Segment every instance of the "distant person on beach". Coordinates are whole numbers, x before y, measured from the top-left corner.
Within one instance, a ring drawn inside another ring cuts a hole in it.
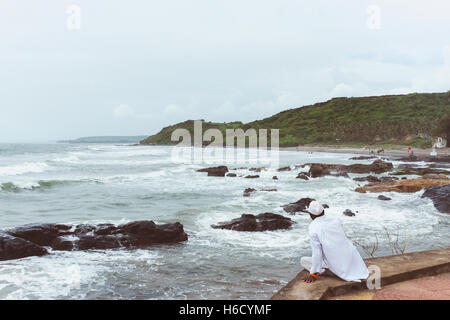
[[[337,218],[325,215],[324,207],[316,201],[312,201],[307,209],[312,220],[309,226],[309,232],[312,251],[312,257],[302,257],[300,262],[302,266],[311,273],[302,280],[308,283],[314,282],[322,274],[333,274],[346,281],[355,281],[360,282],[361,279],[366,279],[369,274],[368,270],[356,247],[346,238],[341,221]]]
[[[410,145],[408,148],[408,155],[411,155],[412,149]]]

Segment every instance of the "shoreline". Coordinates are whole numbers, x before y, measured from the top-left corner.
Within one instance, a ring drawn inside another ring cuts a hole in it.
[[[288,151],[295,152],[295,151],[308,152],[338,153],[359,155],[384,157],[390,160],[396,160],[396,158],[405,157],[409,156],[407,146],[394,148],[390,149],[386,149],[383,153],[371,153],[369,149],[343,146],[301,146],[299,147],[279,147],[279,151]],[[422,161],[421,157],[431,157],[430,153],[432,152],[432,148],[424,149],[413,148],[414,155],[420,158],[414,161]],[[442,158],[450,156],[450,147],[446,147],[448,148],[436,149],[437,154],[436,158]],[[131,146],[170,146],[175,147],[178,145],[169,145],[147,144],[137,144]]]
[[[371,156],[370,155],[376,156],[401,157],[408,157],[408,147],[391,149],[386,149],[383,153],[377,154],[376,152],[371,154],[369,150],[363,148],[359,148],[340,146],[333,147],[329,146],[303,146],[299,147],[279,147],[280,151],[292,151],[315,152],[340,153],[356,154],[363,155]],[[432,149],[413,149],[414,155],[417,156],[430,156]],[[445,148],[441,149],[436,149],[437,157],[443,157],[450,154],[450,148]]]

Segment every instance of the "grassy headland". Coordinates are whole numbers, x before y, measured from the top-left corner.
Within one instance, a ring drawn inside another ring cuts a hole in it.
[[[264,119],[247,123],[235,122],[224,123],[208,122],[203,122],[203,131],[212,128],[217,128],[225,135],[225,130],[240,128],[246,130],[250,128],[259,129],[280,129],[280,146],[285,147],[301,145],[333,145],[362,146],[366,144],[374,144],[387,146],[398,145],[410,145],[417,148],[430,148],[433,140],[414,135],[418,133],[424,133],[431,136],[440,134],[439,129],[443,118],[450,114],[450,91],[443,93],[417,93],[405,95],[394,95],[352,98],[335,98],[328,101],[307,106],[287,110]],[[178,143],[171,141],[171,133],[178,128],[188,129],[193,135],[193,119],[184,122],[163,128],[160,132],[141,141],[141,144],[159,144],[168,145]],[[410,140],[406,138],[410,134]]]

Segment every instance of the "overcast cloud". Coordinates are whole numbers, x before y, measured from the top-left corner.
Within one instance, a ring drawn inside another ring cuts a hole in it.
[[[322,101],[339,96],[360,96],[420,92],[441,92],[450,90],[450,1],[446,0],[305,0],[301,1],[259,0],[166,0],[162,1],[88,0],[0,0],[0,142],[47,141],[95,135],[135,135],[156,133],[164,126],[188,119],[203,119],[215,121],[250,121],[263,118],[283,110]],[[81,9],[79,25],[71,5]]]

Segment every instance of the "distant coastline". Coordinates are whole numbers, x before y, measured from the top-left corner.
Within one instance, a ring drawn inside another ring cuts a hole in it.
[[[147,137],[148,136],[91,136],[89,137],[81,137],[76,139],[70,140],[62,140],[56,142],[60,143],[136,143],[136,144]]]

